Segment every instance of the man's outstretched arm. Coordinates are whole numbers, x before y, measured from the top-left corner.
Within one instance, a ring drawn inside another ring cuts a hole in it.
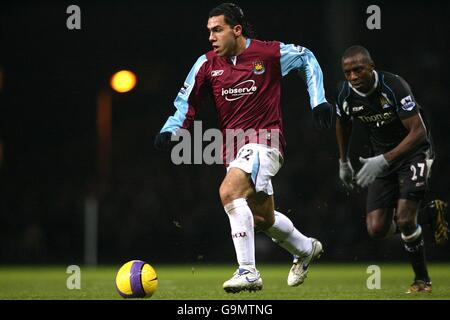
[[[171,148],[172,135],[176,135],[177,130],[181,128],[188,128],[193,121],[200,107],[203,96],[203,92],[205,87],[205,78],[201,68],[207,60],[205,54],[199,58],[191,69],[187,77],[174,102],[174,104],[176,111],[174,115],[170,116],[160,131],[155,137],[154,144],[156,149],[165,151]]]
[[[415,114],[409,118],[402,120],[403,125],[408,131],[408,133],[404,139],[393,149],[383,154],[366,159],[360,157],[360,160],[364,165],[357,175],[357,183],[363,187],[367,186],[384,170],[389,167],[389,164],[407,154],[416,148],[426,140],[426,133],[425,128],[419,114]]]
[[[420,119],[419,113],[409,118],[402,120],[402,123],[408,131],[407,136],[394,148],[388,152],[384,154],[384,157],[388,163],[390,163],[399,158],[410,152],[416,148],[423,143],[426,139],[426,131],[421,118]]]
[[[310,103],[313,113],[315,127],[322,129],[327,129],[331,127],[333,114],[333,106],[326,101],[323,80],[323,74],[320,65],[312,52],[307,48],[290,44],[288,45],[281,43],[280,46],[280,59],[282,76],[287,75],[291,70],[295,69],[299,71],[306,84],[310,99]]]
[[[351,135],[352,129],[352,122],[350,121],[343,121],[338,117],[337,116],[336,123],[336,136],[339,152],[339,158],[342,162],[346,162],[348,158],[349,143]]]
[[[342,182],[347,189],[353,189],[354,185],[354,171],[351,164],[349,157],[348,158],[349,143],[352,130],[352,124],[351,120],[344,121],[339,117],[337,117],[336,122],[336,136],[339,152],[339,176]]]

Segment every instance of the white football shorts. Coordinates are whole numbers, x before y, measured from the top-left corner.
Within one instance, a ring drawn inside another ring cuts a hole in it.
[[[249,143],[240,148],[235,159],[230,164],[227,169],[227,171],[233,168],[239,168],[245,172],[250,174],[255,188],[256,192],[263,192],[269,195],[273,195],[273,187],[271,182],[271,178],[276,175],[276,174],[282,166],[283,160],[282,156],[278,149],[255,143]]]

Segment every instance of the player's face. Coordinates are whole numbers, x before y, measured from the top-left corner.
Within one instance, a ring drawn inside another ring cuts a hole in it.
[[[209,31],[209,40],[213,47],[214,52],[219,56],[232,56],[236,55],[237,47],[237,38],[241,35],[242,27],[239,25],[232,27],[226,23],[223,15],[218,16],[214,16],[209,18],[208,22],[207,27]]]
[[[342,60],[342,69],[344,73],[346,80],[356,89],[362,92],[368,92],[372,88],[374,81],[373,66],[367,58],[359,54],[352,57],[348,57]]]

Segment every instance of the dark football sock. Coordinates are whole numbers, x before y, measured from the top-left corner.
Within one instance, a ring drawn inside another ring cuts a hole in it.
[[[408,255],[413,269],[415,274],[415,280],[422,280],[426,282],[430,282],[430,278],[428,272],[425,259],[425,254],[424,243],[421,229],[420,224],[412,235],[406,236],[402,234],[402,238],[404,243],[404,247]]]

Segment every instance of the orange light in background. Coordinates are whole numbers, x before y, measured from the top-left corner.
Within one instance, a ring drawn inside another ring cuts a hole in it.
[[[1,66],[0,67],[0,93],[3,89],[4,83],[4,72]]]
[[[137,81],[137,79],[134,73],[128,70],[121,70],[113,75],[110,82],[112,88],[116,91],[120,93],[123,93],[131,91],[135,86]]]
[[[110,169],[111,165],[110,160],[111,151],[112,113],[112,100],[110,92],[106,90],[103,90],[99,92],[97,99],[97,123],[98,145],[98,170],[100,181],[104,183],[108,181],[110,173]]]
[[[0,139],[0,167],[2,166],[4,155],[4,150],[3,143]]]

